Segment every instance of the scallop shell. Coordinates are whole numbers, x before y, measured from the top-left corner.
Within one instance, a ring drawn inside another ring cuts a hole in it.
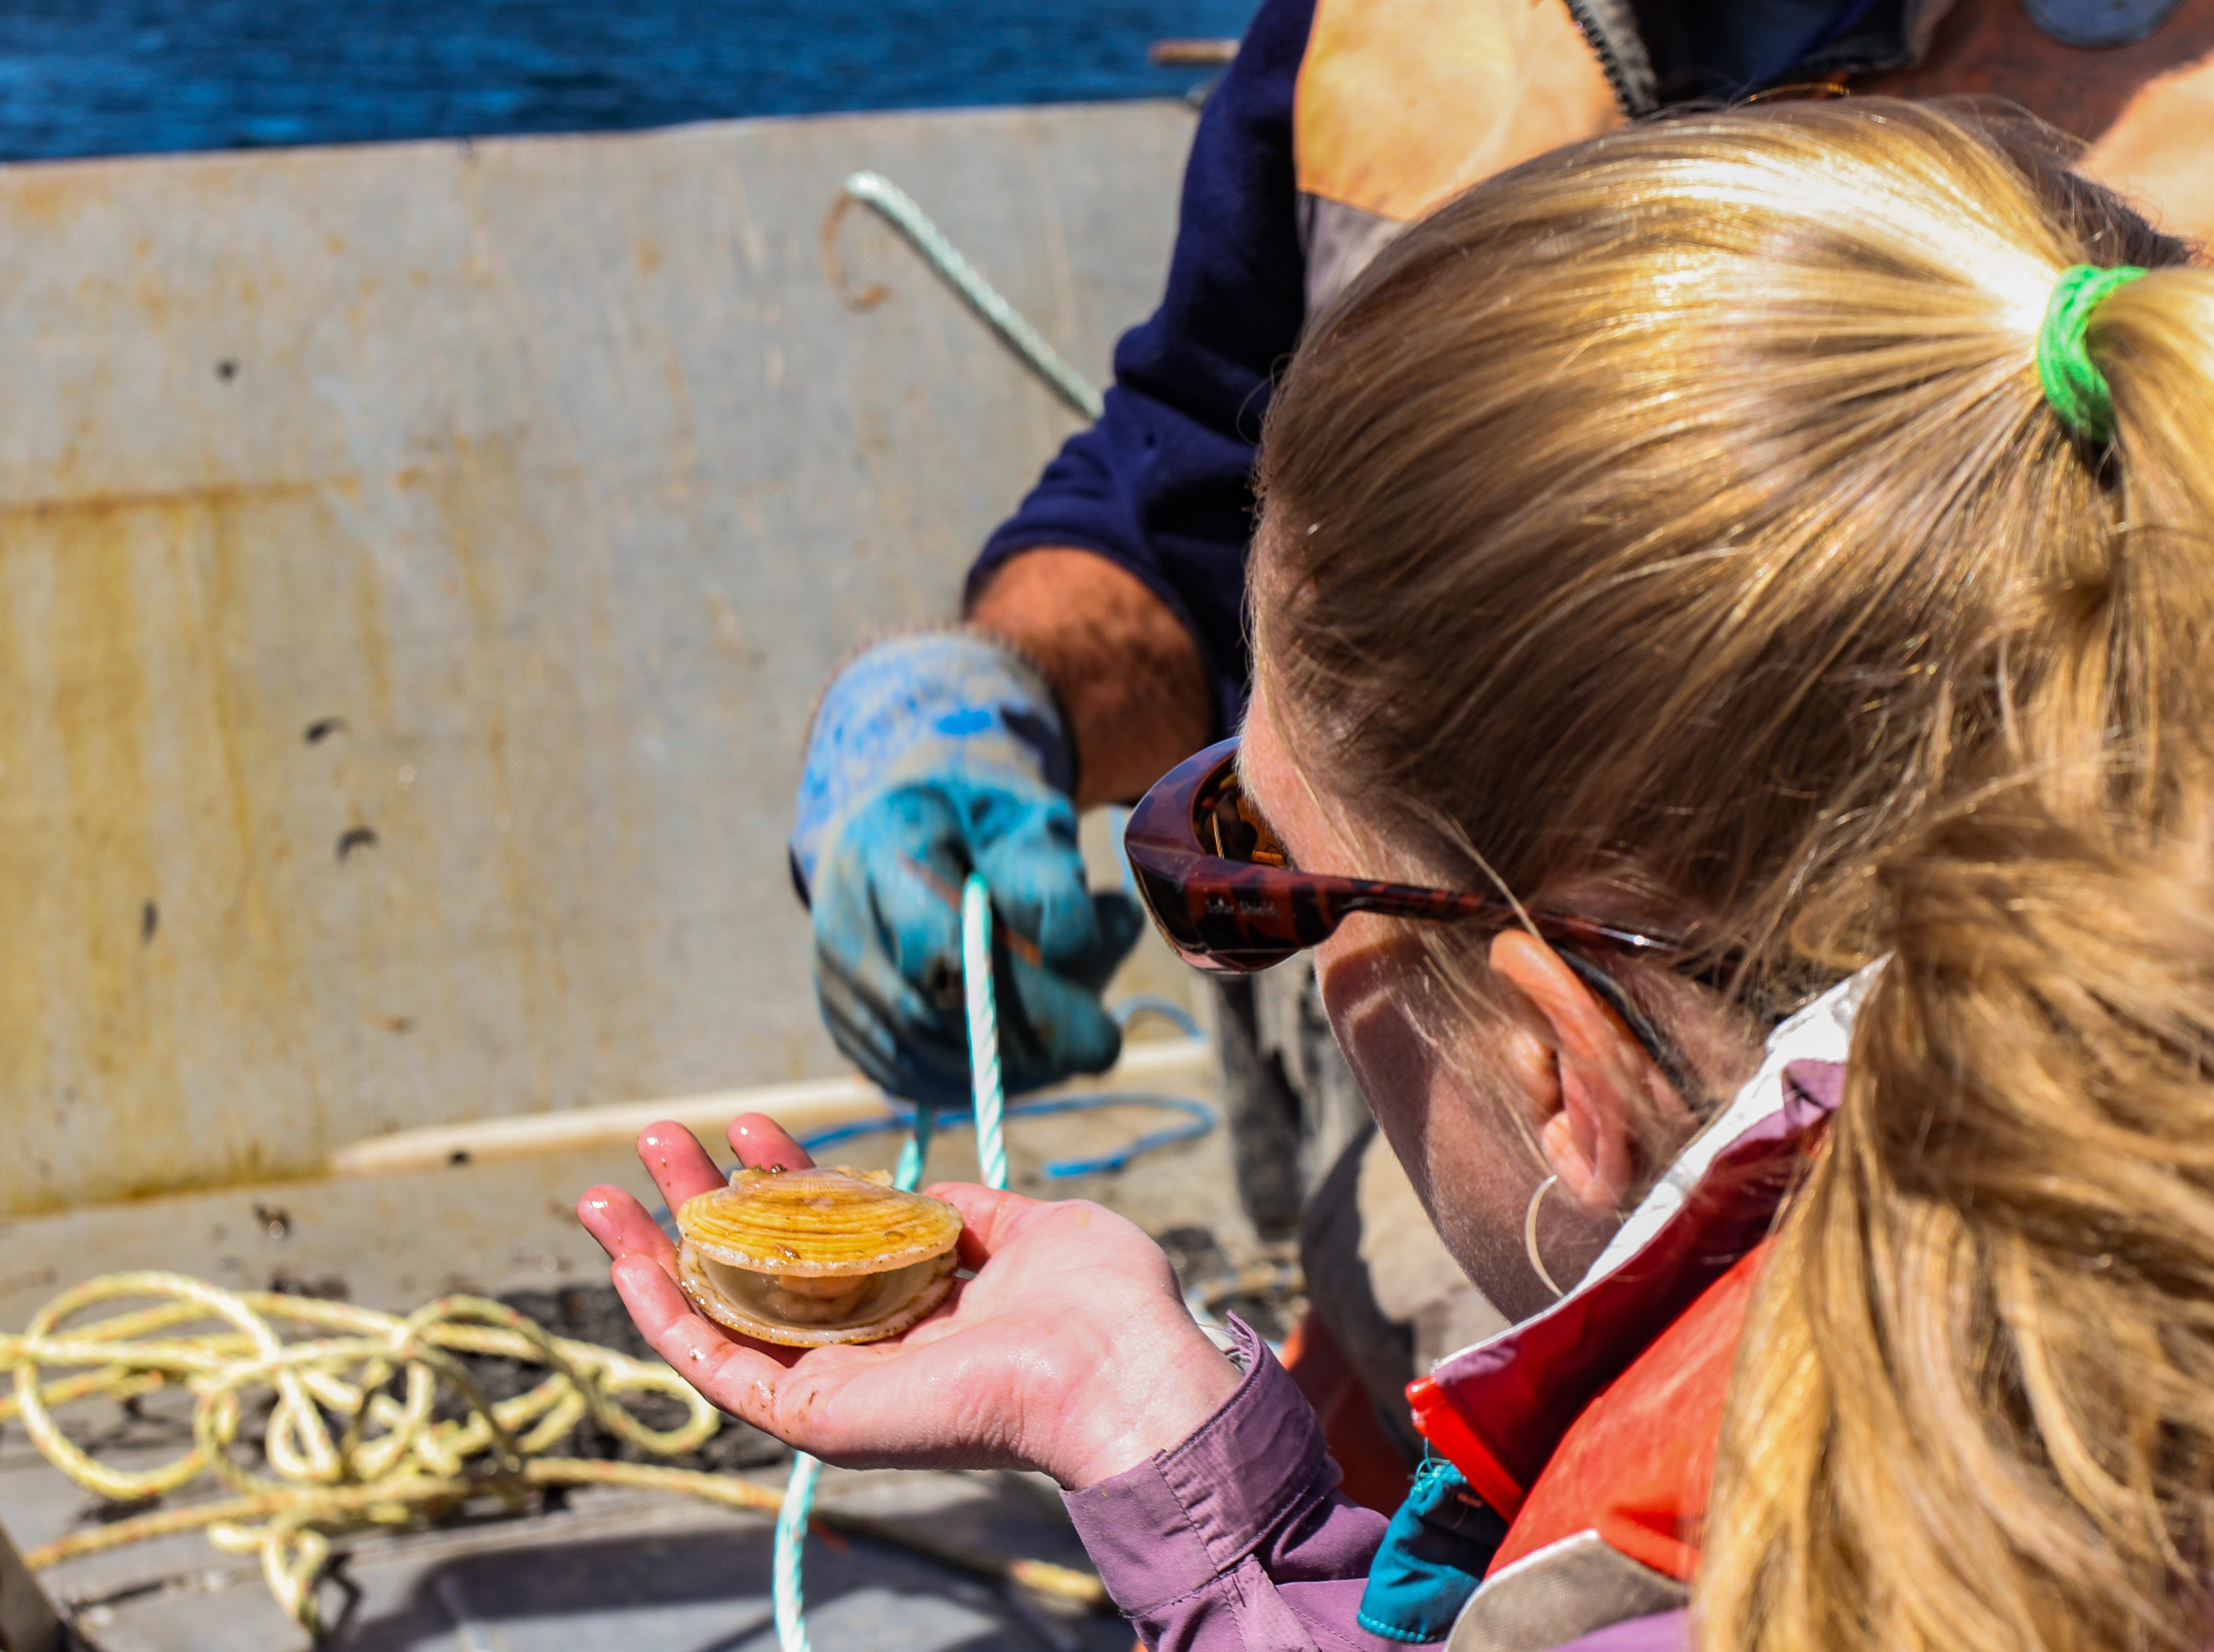
[[[741,1170],[727,1185],[687,1200],[676,1218],[683,1240],[679,1254],[679,1283],[695,1308],[727,1328],[761,1340],[798,1347],[875,1341],[899,1334],[936,1307],[951,1287],[962,1218],[946,1201],[894,1189],[889,1174],[840,1166],[791,1171]]]

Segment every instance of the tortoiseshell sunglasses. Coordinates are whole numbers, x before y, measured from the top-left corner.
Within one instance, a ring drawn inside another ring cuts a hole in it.
[[[1239,742],[1234,737],[1203,750],[1171,771],[1141,797],[1125,827],[1124,843],[1139,891],[1158,928],[1179,956],[1198,969],[1216,972],[1252,972],[1269,968],[1327,939],[1350,913],[1362,912],[1408,919],[1475,922],[1501,929],[1527,924],[1556,947],[1561,960],[1618,1015],[1671,1085],[1687,1099],[1698,1094],[1683,1052],[1634,1004],[1620,983],[1584,954],[1595,951],[1675,964],[1695,952],[1682,939],[1645,933],[1547,908],[1519,910],[1501,897],[1298,871],[1263,817],[1245,796],[1235,769]],[[1701,977],[1715,982],[1712,966]]]
[[[1138,889],[1158,927],[1174,950],[1194,967],[1214,972],[1264,970],[1327,939],[1351,913],[1520,927],[1523,915],[1500,896],[1301,872],[1294,867],[1265,819],[1242,792],[1235,766],[1240,741],[1234,737],[1204,750],[1177,766],[1147,792],[1133,810],[1123,838]],[[1534,908],[1526,917],[1540,937],[1571,946],[1672,962],[1692,951],[1681,939],[1643,933],[1570,913]]]
[[[1693,1072],[1679,1047],[1639,1009],[1619,982],[1586,954],[1597,951],[1674,965],[1697,958],[1700,950],[1682,938],[1646,933],[1558,909],[1518,908],[1499,896],[1301,872],[1294,866],[1263,815],[1244,795],[1237,774],[1238,738],[1208,748],[1177,766],[1147,791],[1131,812],[1123,841],[1141,896],[1164,938],[1185,961],[1205,971],[1249,972],[1268,969],[1327,939],[1352,912],[1409,919],[1473,922],[1500,929],[1526,925],[1554,945],[1563,963],[1615,1012],[1668,1081],[1688,1102],[1699,1095]],[[1691,978],[1720,988],[1738,964],[1733,953],[1691,972]]]

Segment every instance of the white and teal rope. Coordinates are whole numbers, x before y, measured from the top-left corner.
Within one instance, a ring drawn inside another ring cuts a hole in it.
[[[1006,1188],[1007,1174],[1003,1128],[1004,1098],[997,1038],[995,996],[992,976],[992,915],[988,886],[981,875],[969,875],[963,896],[963,961],[980,1166],[985,1184],[998,1190]],[[812,1652],[804,1625],[802,1566],[804,1535],[821,1467],[820,1461],[806,1453],[796,1453],[774,1533],[773,1596],[775,1624],[781,1652]],[[919,1185],[933,1128],[933,1109],[917,1104],[910,1135],[903,1147],[896,1175],[897,1186],[910,1192]]]
[[[971,265],[912,198],[879,174],[865,170],[850,174],[843,187],[843,194],[872,208],[902,236],[980,319],[1073,409],[1096,422],[1104,407],[1100,391],[1067,362],[1000,292]]]
[[[782,1652],[812,1652],[804,1622],[804,1596],[801,1575],[804,1534],[822,1465],[810,1453],[796,1452],[774,1528],[773,1600],[775,1626]]]
[[[913,1191],[919,1186],[924,1163],[927,1156],[934,1131],[935,1117],[932,1109],[918,1105],[914,1110],[908,1136],[902,1147],[895,1172],[895,1183],[902,1190]]]
[[[1002,1079],[997,1033],[995,991],[992,965],[992,912],[988,890],[982,876],[972,873],[966,881],[963,900],[963,973],[979,1164],[985,1185],[1004,1190],[1008,1181],[1004,1135]]]

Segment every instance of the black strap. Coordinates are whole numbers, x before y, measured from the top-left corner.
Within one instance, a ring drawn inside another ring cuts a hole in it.
[[[1614,1011],[1694,1116],[1700,1112],[1698,1092],[1680,1048],[1658,1028],[1630,1000],[1620,983],[1598,964],[1574,950],[1556,945],[1555,952],[1575,975]]]

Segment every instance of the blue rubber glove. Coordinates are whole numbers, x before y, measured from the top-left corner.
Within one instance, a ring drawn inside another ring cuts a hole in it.
[[[817,1001],[838,1046],[886,1091],[933,1107],[963,1106],[970,1098],[961,954],[960,891],[970,870],[982,873],[993,895],[1000,1050],[1006,1089],[1015,1092],[1112,1066],[1122,1041],[1098,995],[1143,927],[1137,906],[1122,893],[1092,894],[1079,852],[1070,748],[1049,684],[1020,655],[977,632],[903,636],[865,652],[844,670],[826,691],[811,736],[791,846],[794,879],[812,912]]]

